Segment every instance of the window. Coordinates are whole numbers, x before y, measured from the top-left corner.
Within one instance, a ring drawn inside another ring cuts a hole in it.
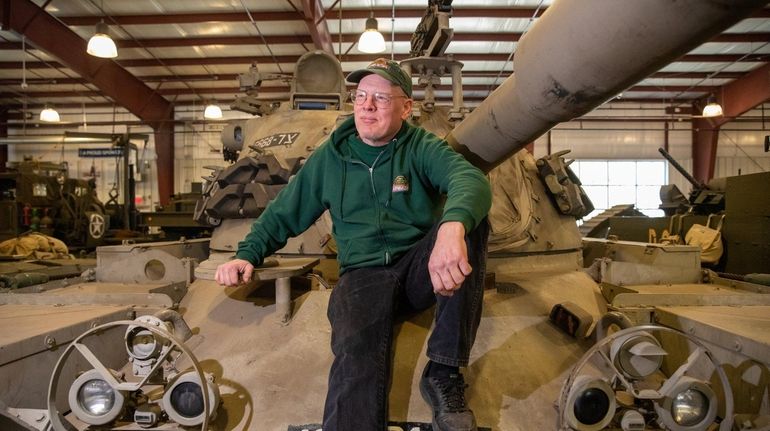
[[[584,219],[588,219],[615,205],[622,204],[634,204],[636,209],[649,216],[663,216],[663,211],[659,209],[660,202],[659,191],[660,187],[668,183],[667,172],[665,161],[631,160],[576,160],[570,167],[581,180],[583,188],[595,206],[595,210]]]

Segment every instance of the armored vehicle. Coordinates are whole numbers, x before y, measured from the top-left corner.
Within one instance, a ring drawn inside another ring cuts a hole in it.
[[[621,240],[654,242],[670,244],[694,244],[702,247],[702,262],[709,268],[731,277],[744,277],[749,274],[770,274],[770,206],[767,201],[765,188],[770,180],[770,173],[766,172],[712,179],[707,185],[697,181],[663,149],[658,150],[694,187],[687,198],[673,185],[662,186],[660,192],[665,217],[648,217],[632,210],[623,210],[621,205],[584,223],[580,229],[586,237],[607,238],[611,236]]]
[[[67,164],[26,160],[21,162],[10,162],[8,171],[0,174],[0,212],[2,216],[0,223],[0,241],[15,237],[27,231],[35,231],[55,237],[75,246],[92,248],[100,244],[107,228],[109,219],[105,215],[105,207],[96,195],[94,184],[88,180],[69,178]]]
[[[458,97],[450,108],[425,103],[415,111],[416,122],[439,132],[447,130],[446,140],[489,175],[494,194],[487,270],[490,274],[481,323],[466,377],[472,384],[465,393],[481,428],[499,430],[708,430],[756,429],[767,425],[770,310],[767,287],[724,279],[700,269],[700,251],[697,247],[581,239],[574,219],[591,207],[563,159],[555,155],[537,161],[521,148],[557,123],[581,115],[766,3],[761,1],[714,2],[653,0],[648,2],[587,1],[554,3],[519,43],[514,61],[516,73],[470,114]],[[60,286],[3,294],[0,315],[16,329],[1,335],[0,377],[3,381],[4,429],[130,429],[319,430],[331,356],[326,309],[335,275],[331,229],[325,216],[256,272],[253,283],[224,289],[212,280],[216,265],[230,258],[254,218],[350,111],[339,63],[324,53],[308,53],[297,64],[290,103],[265,116],[233,125],[225,132],[225,144],[238,157],[233,165],[212,169],[195,212],[197,219],[215,226],[212,239],[99,248],[97,271]],[[395,430],[429,429],[431,411],[416,394],[432,317],[429,311],[398,323],[394,345],[393,378],[389,393],[389,416]],[[425,85],[460,66],[436,50],[421,50],[403,65]],[[432,3],[438,29],[448,13]],[[428,40],[428,47],[441,46],[445,31]]]

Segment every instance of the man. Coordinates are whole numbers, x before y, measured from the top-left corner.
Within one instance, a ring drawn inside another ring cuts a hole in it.
[[[377,59],[366,68],[352,72],[346,79],[359,85],[351,94],[355,117],[342,123],[327,141],[314,152],[293,180],[284,188],[253,225],[251,231],[240,244],[235,259],[217,268],[216,280],[225,286],[250,281],[254,266],[284,245],[287,239],[303,232],[327,209],[331,212],[341,276],[330,297],[328,316],[332,329],[331,347],[335,357],[330,372],[323,427],[324,431],[386,430],[387,426],[387,401],[394,316],[402,312],[426,309],[437,303],[435,326],[428,343],[429,361],[420,384],[421,394],[433,409],[433,430],[476,430],[475,419],[464,398],[465,383],[457,367],[466,366],[480,319],[488,227],[486,216],[491,204],[491,191],[486,177],[435,135],[406,123],[413,105],[411,78],[393,61]]]

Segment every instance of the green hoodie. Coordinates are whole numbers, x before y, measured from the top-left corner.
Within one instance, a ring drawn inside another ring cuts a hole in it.
[[[249,234],[239,243],[236,257],[250,261],[254,265],[262,264],[264,258],[284,246],[287,240],[305,231],[326,209],[330,211],[333,224],[333,234],[337,243],[340,274],[352,268],[390,265],[423,237],[437,222],[456,221],[462,222],[467,233],[475,228],[487,214],[491,205],[491,190],[485,175],[449,147],[447,143],[426,130],[404,123],[394,139],[377,154],[371,154],[371,168],[358,156],[362,147],[369,153],[377,147],[363,147],[352,117],[340,125],[326,142],[313,152],[299,172],[268,206],[254,223]]]

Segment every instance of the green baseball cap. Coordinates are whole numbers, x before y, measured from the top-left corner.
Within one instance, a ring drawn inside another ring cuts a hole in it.
[[[399,65],[396,61],[390,60],[383,58],[378,58],[371,63],[364,69],[355,70],[348,75],[346,79],[348,82],[357,83],[365,76],[372,74],[376,74],[396,85],[400,87],[408,97],[412,98],[412,80]]]

